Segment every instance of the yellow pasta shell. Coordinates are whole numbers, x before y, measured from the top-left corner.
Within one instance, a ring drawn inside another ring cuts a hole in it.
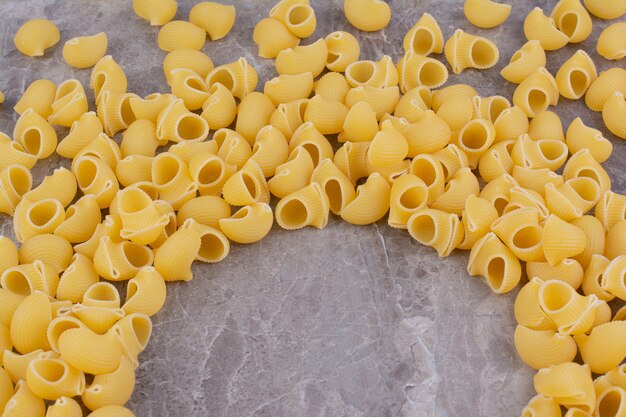
[[[390,121],[386,121],[382,123],[380,131],[376,133],[370,145],[367,155],[369,163],[378,168],[382,168],[394,166],[403,161],[407,155],[409,148],[406,138],[396,129]]]
[[[95,376],[91,384],[85,388],[82,394],[82,400],[86,407],[92,410],[102,409],[103,407],[115,405],[121,406],[129,401],[135,386],[135,371],[130,361],[125,357],[123,357],[118,368],[114,371],[110,373]]]
[[[572,362],[578,351],[576,344],[571,336],[557,333],[552,330],[534,330],[519,324],[514,331],[514,341],[516,349],[521,359],[527,364],[535,369],[540,369],[566,362]]]
[[[343,5],[344,13],[348,21],[356,28],[363,31],[372,32],[384,29],[388,25],[391,18],[391,8],[387,3],[381,0],[344,0]]]
[[[23,242],[20,251],[20,263],[25,264],[32,263],[39,260],[51,267],[57,274],[65,270],[70,263],[73,253],[71,245],[67,240],[59,236],[51,234],[38,234],[27,239]]]
[[[32,57],[43,56],[45,50],[55,45],[60,39],[60,33],[57,27],[52,21],[44,19],[31,19],[24,23],[18,30],[13,39],[14,44],[19,51],[25,55]]]
[[[388,220],[389,225],[396,228],[406,228],[410,217],[415,213],[425,208],[428,197],[428,189],[425,183],[417,176],[410,174],[404,174],[397,179],[392,185],[390,193],[390,210]]]
[[[463,228],[457,215],[439,210],[425,208],[411,215],[406,226],[411,236],[419,242],[436,250],[440,257],[446,257],[459,245],[463,238]]]
[[[621,92],[617,91],[607,99],[603,107],[602,114],[603,119],[606,126],[611,132],[622,139],[626,139],[626,123],[624,120],[624,115],[626,115],[626,96]]]
[[[499,294],[505,293],[510,291],[517,286],[521,277],[521,266],[518,259],[509,248],[500,241],[494,232],[488,232],[472,246],[468,263],[468,273],[471,275],[479,275],[485,278],[490,288],[495,292]]]
[[[202,2],[195,5],[191,10],[189,14],[189,21],[195,25],[206,30],[211,40],[216,40],[221,39],[229,33],[235,21],[236,11],[234,5],[223,5],[216,2]]]
[[[88,104],[84,89],[79,81],[74,79],[70,79],[59,85],[56,91],[54,100],[52,104],[52,112],[48,118],[48,122],[52,124],[69,127],[85,113],[88,112]]]
[[[377,123],[376,113],[367,102],[357,102],[347,113],[343,125],[342,130],[339,135],[339,141],[368,142],[372,140],[379,131],[378,121]]]
[[[252,149],[250,143],[238,133],[230,129],[224,128],[215,132],[213,138],[219,146],[217,154],[226,163],[234,166],[239,169],[249,160],[252,155]]]
[[[334,154],[332,146],[326,137],[317,130],[312,122],[305,122],[295,131],[289,143],[290,152],[298,146],[303,146],[310,154],[315,166],[317,166],[323,159],[327,158],[332,159]]]
[[[220,83],[230,90],[235,97],[241,99],[247,94],[256,88],[258,81],[258,75],[253,66],[249,65],[245,58],[241,58],[238,60],[215,68],[207,75],[206,84],[209,89],[216,83]]]
[[[609,140],[603,137],[602,133],[598,130],[585,125],[581,118],[578,117],[572,121],[567,130],[565,141],[572,155],[585,148],[589,150],[594,159],[600,163],[607,161],[613,150],[613,145]]]
[[[331,71],[343,72],[352,63],[358,61],[360,54],[360,46],[358,40],[350,33],[343,31],[335,31],[326,36],[325,41],[327,47],[328,55],[326,63],[326,67]]]
[[[547,262],[528,262],[526,265],[527,276],[532,277],[537,277],[545,281],[551,279],[559,280],[569,284],[576,289],[580,286],[583,280],[583,275],[584,271],[580,263],[573,259],[565,259],[555,265],[551,265]]]
[[[508,65],[503,68],[500,73],[505,79],[513,83],[520,83],[538,69],[546,66],[546,56],[539,40],[530,40],[513,54]]]
[[[391,86],[397,85],[398,81],[398,74],[395,68],[391,57],[385,55],[378,61],[373,61],[369,60],[352,62],[345,70],[345,76],[351,87],[368,86],[379,88],[385,88]]]
[[[396,67],[398,72],[399,81],[402,92],[406,92],[418,86],[425,86],[429,88],[436,88],[444,84],[448,78],[448,70],[441,62],[432,58],[416,54],[410,49],[398,63]]]
[[[376,112],[378,120],[382,119],[383,115],[392,113],[400,97],[400,89],[396,86],[384,88],[376,88],[368,86],[360,86],[349,90],[345,98],[345,104],[350,108],[360,101],[364,101],[368,103],[372,109]]]
[[[52,103],[53,103],[56,91],[56,85],[51,81],[47,79],[40,79],[32,82],[26,89],[14,107],[14,110],[19,114],[21,114],[29,108],[31,108],[45,119],[49,117],[52,112]]]
[[[613,19],[621,17],[622,15],[626,14],[626,2],[622,1],[608,2],[608,3],[601,0],[584,0],[584,4],[591,13],[598,17],[602,19]]]
[[[189,228],[181,228],[171,235],[167,239],[156,251],[154,259],[154,267],[163,277],[167,281],[188,281],[192,279],[193,275],[191,269],[191,265],[197,256],[201,246],[201,237],[197,231]]]
[[[609,191],[611,187],[611,180],[605,169],[594,159],[589,150],[584,149],[572,155],[565,165],[563,172],[563,178],[566,180],[582,176],[586,176],[591,178],[597,182],[603,192]]]
[[[314,96],[309,102],[304,115],[304,121],[312,123],[319,132],[326,135],[340,133],[350,108],[338,101],[329,101],[320,96]]]
[[[164,279],[156,269],[152,267],[147,267],[140,270],[135,277],[128,282],[126,300],[122,308],[127,314],[138,313],[142,313],[151,316],[156,314],[164,305],[167,291]]]
[[[499,51],[496,44],[486,38],[466,33],[461,29],[457,29],[452,37],[445,44],[444,51],[446,58],[450,64],[454,73],[457,74],[468,68],[483,69],[488,69],[494,66],[498,62],[499,56]]]
[[[555,22],[559,30],[568,37],[570,43],[579,43],[588,38],[592,31],[592,21],[589,14],[579,0],[560,0],[554,7],[551,16]]]
[[[431,205],[431,208],[460,215],[465,207],[465,200],[471,195],[478,196],[480,188],[477,179],[469,168],[461,168],[446,185],[443,193],[434,200]]]
[[[11,320],[10,333],[15,350],[23,354],[31,352],[39,349],[50,350],[50,345],[47,338],[47,328],[52,318],[52,307],[48,295],[37,291],[25,298],[17,307]]]
[[[429,154],[440,150],[446,147],[450,142],[452,134],[450,128],[443,118],[434,113],[432,110],[426,110],[423,117],[420,120],[405,127],[402,132],[409,146],[407,156],[414,157],[423,154]]]
[[[29,387],[34,394],[42,398],[49,400],[56,400],[63,396],[73,397],[82,393],[85,388],[85,375],[80,371],[70,366],[61,359],[51,358],[39,358],[29,363],[26,377],[26,381]]]
[[[524,21],[524,34],[528,40],[535,40],[539,41],[543,49],[549,51],[559,49],[564,46],[569,42],[569,36],[559,30],[554,19],[545,15],[543,10],[536,6],[526,17]]]
[[[569,99],[578,99],[582,97],[597,77],[597,71],[595,65],[589,55],[584,50],[578,50],[574,55],[562,64],[557,73],[555,78],[561,95]]]
[[[105,55],[108,45],[106,32],[100,32],[100,33],[90,36],[72,38],[65,43],[62,51],[64,60],[71,66],[78,68],[88,68],[93,66]]]
[[[344,102],[347,94],[350,88],[350,86],[346,78],[343,74],[336,72],[328,72],[318,79],[314,84],[314,94],[322,97],[327,100],[334,101]]]
[[[598,53],[606,59],[615,60],[620,60],[626,56],[626,45],[624,42],[624,38],[626,38],[626,23],[622,22],[618,22],[607,27],[603,30],[598,39],[596,49]]]
[[[556,80],[543,66],[522,81],[515,90],[513,96],[513,103],[524,111],[528,117],[534,117],[544,111],[551,105],[557,105],[559,97],[559,92]]]
[[[193,111],[202,108],[203,104],[209,97],[209,93],[203,77],[191,70],[184,68],[171,69],[169,78],[172,94],[183,100],[186,108]]]
[[[467,156],[470,168],[474,169],[477,168],[479,160],[489,149],[495,140],[496,134],[495,127],[489,120],[483,119],[472,119],[463,126],[458,134],[457,145]]]
[[[300,39],[291,33],[285,24],[278,19],[272,17],[268,17],[259,21],[255,26],[253,32],[253,40],[258,47],[258,56],[265,58],[276,58],[281,51],[286,49],[293,48],[299,45]]]
[[[265,203],[254,203],[254,204],[242,207],[230,217],[219,220],[219,225],[221,230],[229,239],[238,243],[247,244],[257,242],[266,236],[269,232],[272,226],[274,217],[270,206]]]
[[[204,46],[206,35],[205,30],[189,22],[177,20],[167,22],[159,31],[157,43],[160,49],[169,52],[176,49],[185,48],[200,50]]]
[[[623,254],[626,254],[626,219],[615,224],[608,232],[606,236],[606,243],[605,256],[610,259],[613,259]]]
[[[19,263],[19,253],[17,248],[13,242],[8,238],[4,236],[0,236],[0,250],[3,254],[3,256],[0,260],[0,276],[8,269],[17,266]]]
[[[301,45],[279,51],[275,61],[276,69],[279,75],[287,74],[291,75],[295,75],[310,71],[314,77],[320,75],[326,66],[326,62],[328,57],[328,53],[326,43],[323,38],[309,45]]]
[[[59,142],[56,150],[58,154],[67,158],[74,158],[82,149],[88,145],[100,134],[104,132],[104,129],[100,120],[97,116],[95,112],[86,112],[79,119],[73,122],[68,135]]]
[[[225,182],[222,193],[224,198],[229,204],[240,206],[249,205],[258,202],[269,203],[269,189],[261,167],[255,160],[250,159],[239,171],[234,174]]]
[[[431,155],[438,160],[445,172],[445,181],[449,181],[451,179],[463,168],[469,168],[469,161],[467,155],[454,144],[448,144],[445,148],[438,150]]]
[[[46,417],[79,417],[83,416],[82,411],[80,404],[76,401],[68,397],[60,397],[53,404],[49,406],[46,412]]]
[[[235,131],[243,137],[252,145],[259,130],[269,124],[270,118],[275,109],[274,105],[270,99],[262,93],[258,92],[253,92],[248,94],[242,99],[238,109]]]
[[[461,218],[464,231],[464,236],[463,241],[457,246],[460,249],[470,250],[476,242],[490,231],[491,224],[498,218],[498,214],[494,206],[487,200],[473,195],[469,195],[465,202],[465,207],[462,213]]]
[[[512,7],[508,4],[497,3],[491,0],[466,0],[464,4],[464,13],[466,18],[474,25],[480,28],[492,28],[500,25],[509,17]]]
[[[435,158],[428,154],[421,154],[412,159],[409,172],[423,180],[427,187],[429,192],[428,197],[428,202],[431,203],[444,193],[445,185],[445,175],[442,164]]]
[[[152,26],[162,25],[170,21],[175,16],[177,9],[177,2],[174,0],[133,0],[132,4],[134,12],[140,17],[150,22]]]
[[[31,415],[36,416],[43,416],[46,409],[45,401],[33,393],[28,386],[25,380],[21,380],[16,383],[15,388],[15,392],[9,400],[4,408],[4,415],[9,416]]]
[[[328,197],[318,183],[312,183],[312,184],[286,196],[277,203],[275,214],[277,223],[283,228],[289,230],[299,229],[310,225],[321,229],[325,227],[328,221],[329,203]]]
[[[292,34],[300,38],[306,38],[314,33],[316,26],[316,18],[315,13],[308,1],[297,1],[285,0],[277,3],[270,11],[270,16],[283,22]]]
[[[554,265],[566,258],[576,256],[584,251],[586,244],[586,236],[583,230],[561,219],[553,213],[547,220],[544,226],[544,231],[543,246],[545,255],[550,264]]]
[[[282,198],[304,187],[309,184],[312,175],[315,168],[311,155],[303,146],[297,146],[290,153],[287,161],[277,167],[274,175],[268,182],[270,192],[277,197]]]
[[[551,140],[564,141],[565,137],[561,120],[557,114],[551,111],[544,111],[537,114],[530,122],[527,134],[534,140],[550,139]]]
[[[275,105],[282,103],[287,103],[295,100],[308,98],[313,89],[313,78],[311,73],[302,73],[304,74],[292,75],[282,75],[274,78],[266,82],[264,88],[264,93],[273,103]]]
[[[412,28],[408,31],[403,40],[403,45],[405,52],[411,50],[415,53],[421,55],[428,55],[432,53],[442,53],[444,44],[443,34],[438,24],[432,15],[424,13]]]
[[[389,209],[389,201],[391,187],[387,181],[378,173],[372,173],[364,184],[357,187],[356,192],[355,199],[346,205],[341,213],[341,217],[349,223],[359,225],[372,224],[379,220],[386,214]]]
[[[581,365],[571,362],[566,362],[539,370],[534,379],[534,385],[537,392],[545,396],[554,398],[557,403],[569,407],[574,406],[586,411],[592,411],[595,404],[595,393],[590,369],[588,365]]]
[[[28,109],[22,113],[15,126],[13,133],[14,140],[18,143],[29,153],[33,155],[38,159],[44,159],[52,155],[57,146],[57,137],[56,132],[52,126],[42,117],[32,109]]]
[[[585,103],[591,110],[598,111],[602,111],[606,101],[618,91],[626,95],[626,70],[622,68],[614,67],[600,73],[598,77],[589,87],[585,96]]]
[[[626,356],[626,350],[623,341],[626,336],[626,322],[621,321],[607,323],[594,327],[589,335],[582,334],[575,337],[576,341],[580,349],[582,358],[589,366],[593,373],[605,373],[620,364]]]
[[[549,417],[558,417],[562,414],[560,406],[553,398],[543,396],[542,394],[538,394],[531,399],[527,405],[522,410],[522,417],[534,417],[538,416]],[[579,417],[577,416],[566,416],[569,417]],[[579,416],[583,417],[587,416]]]
[[[25,166],[14,164],[16,165],[10,165],[0,171],[0,212],[5,213],[9,215],[13,215],[16,207],[23,197],[30,192],[32,185],[32,176],[29,170]]]
[[[210,57],[203,52],[194,49],[186,48],[180,48],[172,51],[167,54],[163,61],[163,69],[168,85],[171,85],[171,71],[180,68],[184,68],[192,71],[204,79],[214,68],[214,64]],[[154,95],[158,97],[158,92]]]
[[[58,343],[61,357],[70,365],[86,373],[97,375],[110,373],[116,370],[119,366],[122,356],[122,347],[116,336],[112,333],[108,332],[103,335],[99,335],[86,328],[76,328],[67,330],[60,335]]]
[[[171,204],[175,209],[179,208],[183,204],[196,196],[197,186],[191,176],[188,166],[179,157],[171,153],[167,152],[160,154],[154,158],[152,166],[152,179],[159,192],[160,199],[164,200]]]
[[[94,93],[97,103],[103,91],[109,91],[122,94],[126,92],[127,86],[127,79],[123,70],[115,60],[108,54],[98,61],[92,70],[90,81],[90,88],[94,89]]]
[[[626,298],[626,284],[624,281],[624,276],[626,273],[626,255],[621,254],[610,261],[603,273],[600,283],[602,288],[608,292],[623,300]]]

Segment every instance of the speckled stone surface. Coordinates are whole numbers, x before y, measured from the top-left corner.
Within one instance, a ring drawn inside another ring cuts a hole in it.
[[[385,221],[366,227],[356,227],[332,218],[327,228],[288,232],[276,227],[264,241],[249,246],[233,245],[229,258],[217,265],[194,265],[195,279],[189,283],[170,285],[167,305],[154,319],[154,335],[138,369],[136,390],[129,406],[140,417],[266,417],[324,416],[499,417],[516,415],[532,395],[532,371],[518,359],[512,343],[514,292],[505,296],[495,296],[481,280],[467,276],[467,253],[455,253],[447,259],[439,259],[433,250],[416,244],[406,232],[388,227]],[[68,78],[79,78],[87,87],[90,71],[70,69],[61,59],[62,42],[72,37],[106,31],[109,37],[109,51],[127,72],[130,90],[141,95],[168,91],[160,65],[165,54],[156,46],[157,30],[133,15],[129,0],[1,0],[0,5],[0,88],[8,99],[0,110],[0,131],[11,133],[17,117],[11,110],[26,86],[37,78],[49,78],[58,83]],[[493,69],[481,72],[469,70],[449,81],[470,83],[483,95],[502,94],[510,97],[515,87],[502,79],[498,72],[525,40],[522,30],[523,17],[536,5],[550,11],[554,1],[516,0],[506,25],[490,30],[474,29],[463,16],[462,0],[392,0],[393,18],[389,27],[380,33],[364,34],[347,25],[339,0],[312,0],[319,24],[312,40],[341,28],[355,34],[361,42],[363,59],[377,59],[383,53],[399,58],[404,34],[425,11],[435,15],[447,39],[457,27],[492,38],[500,48],[500,61]],[[205,50],[218,65],[245,56],[260,71],[262,82],[274,76],[273,61],[258,58],[251,37],[253,25],[270,11],[273,0],[252,1],[234,0],[238,15],[234,29],[226,39],[206,44]],[[46,17],[57,22],[64,40],[42,58],[30,59],[15,51],[12,35],[27,18]],[[626,192],[626,143],[610,135],[602,124],[600,114],[589,111],[582,102],[561,101],[556,109],[566,124],[578,116],[610,137],[616,150],[606,165],[616,191]],[[595,53],[595,42],[606,22],[594,19],[594,33],[587,41],[548,54],[548,67],[552,72],[579,47],[590,52],[600,71],[617,64],[604,60]],[[34,170],[37,179],[65,161],[54,158],[38,163]],[[181,0],[177,18],[186,18],[195,0]],[[10,217],[0,217],[0,232],[12,236]]]

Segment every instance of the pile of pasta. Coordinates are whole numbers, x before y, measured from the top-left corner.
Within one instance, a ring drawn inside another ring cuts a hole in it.
[[[167,53],[162,65],[171,93],[154,93],[144,97],[129,92],[125,72],[107,52],[106,33],[66,41],[62,56],[72,67],[92,68],[90,84],[97,110],[90,112],[86,90],[73,78],[58,85],[46,79],[32,82],[14,107],[20,116],[11,137],[0,132],[0,211],[12,217],[19,248],[8,237],[0,240],[0,416],[82,416],[80,401],[93,417],[134,416],[124,405],[133,393],[138,358],[151,337],[151,319],[166,302],[166,282],[191,280],[193,262],[216,263],[227,257],[231,243],[248,244],[264,239],[276,221],[282,229],[325,228],[331,213],[354,225],[368,225],[383,219],[444,257],[456,249],[469,251],[468,274],[482,277],[496,294],[508,293],[520,284],[524,269],[528,279],[515,300],[515,345],[522,361],[538,370],[534,382],[537,394],[523,411],[522,416],[561,416],[563,406],[568,417],[624,415],[626,401],[626,308],[612,316],[610,301],[626,299],[626,196],[611,190],[611,179],[601,164],[611,156],[612,143],[578,117],[565,130],[558,115],[550,110],[561,98],[584,99],[591,110],[601,111],[608,130],[626,139],[626,70],[617,66],[598,75],[590,55],[579,49],[553,76],[546,68],[546,52],[588,38],[592,28],[591,16],[578,0],[559,0],[549,18],[537,7],[527,17],[523,28],[528,40],[502,71],[502,76],[517,85],[511,101],[503,96],[482,97],[471,85],[446,84],[449,74],[446,65],[431,55],[444,54],[453,72],[494,67],[500,56],[495,42],[459,29],[447,41],[433,16],[425,13],[406,34],[402,59],[361,60],[358,39],[340,30],[301,46],[300,41],[316,32],[316,14],[307,0],[282,0],[255,27],[252,35],[261,57],[274,58],[277,74],[258,91],[259,75],[244,57],[218,66],[201,50],[208,36],[215,41],[229,33],[235,19],[235,8],[205,1],[192,8],[188,21],[171,21],[178,9],[175,0],[133,0],[135,13],[160,28],[157,45]],[[28,21],[15,36],[15,46],[28,56],[38,56],[61,40],[59,31],[50,20]],[[386,27],[392,14],[388,4],[378,0],[345,0],[346,19],[358,29],[373,31]],[[485,0],[467,0],[465,16],[478,27],[495,27],[507,20],[512,6]],[[608,59],[624,58],[624,22],[609,26],[600,37],[597,50]],[[54,153],[71,160],[71,169],[58,168],[34,187],[30,168]],[[588,10],[600,18],[617,18],[626,14],[626,1],[584,0]],[[114,283],[126,283],[126,297],[123,301]],[[54,125],[70,128],[59,142]]]

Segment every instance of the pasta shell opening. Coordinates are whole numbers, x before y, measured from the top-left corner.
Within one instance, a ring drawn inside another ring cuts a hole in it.
[[[120,213],[119,215],[136,213],[141,211],[152,205],[152,201],[149,195],[139,189],[132,189],[124,191],[121,195],[118,201],[118,205]]]
[[[47,199],[34,203],[28,212],[28,218],[32,225],[38,228],[44,229],[54,221],[59,216],[63,209],[60,203],[56,200],[51,199]]]
[[[528,106],[533,113],[534,114],[538,114],[545,110],[550,105],[550,100],[547,94],[542,90],[541,90],[535,88],[530,90],[526,98]]]
[[[16,269],[6,270],[2,277],[2,287],[7,290],[15,294],[26,296],[30,295],[32,293],[32,289],[29,281],[27,277],[23,271]]]
[[[543,234],[541,227],[537,225],[533,225],[522,228],[513,235],[512,243],[518,248],[521,249],[530,249],[535,247],[540,244],[542,240]]]
[[[142,350],[147,346],[152,332],[152,325],[149,317],[142,314],[135,314],[137,313],[131,315],[132,317],[127,316],[126,320],[130,321],[129,329],[131,333],[130,335],[124,335],[124,329],[120,326],[115,326],[115,331],[118,336],[124,340],[126,336],[130,338],[132,342],[136,342],[138,347]]]
[[[153,257],[151,251],[146,247],[142,245],[137,244],[130,242],[126,242],[123,246],[123,253],[125,257],[131,265],[135,268],[140,268],[148,266],[152,263],[152,259]]]
[[[171,156],[165,156],[155,160],[152,168],[153,180],[154,184],[158,187],[164,187],[176,178],[179,172],[182,168],[181,163],[178,159]]]
[[[495,65],[496,62],[498,61],[499,55],[497,48],[494,48],[493,44],[485,39],[478,38],[472,45],[470,54],[473,67],[480,69],[487,69]]]
[[[376,70],[376,63],[372,61],[360,61],[352,64],[347,67],[346,72],[346,77],[354,87],[355,86],[367,85],[371,81],[375,74]]]
[[[437,230],[434,218],[428,215],[418,215],[409,223],[410,233],[416,240],[425,245],[430,245],[436,238],[436,234]]]
[[[491,288],[500,288],[502,285],[505,277],[506,271],[506,261],[501,257],[493,257],[488,263],[486,269],[486,275],[485,277],[488,283]]]
[[[51,346],[53,351],[58,352],[58,341],[62,333],[68,330],[73,329],[85,328],[86,326],[78,319],[74,317],[68,316],[62,316],[52,320],[49,325],[47,330],[47,334],[48,340]]]
[[[95,162],[90,158],[82,158],[77,162],[76,171],[76,178],[80,188],[83,189],[87,189],[93,184],[95,180],[97,175],[98,167]]]
[[[119,291],[112,285],[105,282],[99,282],[89,287],[89,288],[85,293],[83,297],[83,305],[90,306],[108,307],[115,308],[119,307],[120,301]]]
[[[279,214],[281,219],[281,225],[286,229],[295,229],[300,228],[307,224],[307,222],[309,215],[306,205],[298,199],[292,199],[283,205],[282,209]]]
[[[596,415],[599,417],[610,417],[624,415],[626,412],[626,392],[622,389],[618,387],[611,387],[601,394],[597,401]]]
[[[341,184],[338,180],[334,179],[329,179],[326,183],[324,187],[324,191],[328,197],[331,210],[335,213],[339,213],[344,206],[345,202],[344,202],[342,189]]]
[[[25,194],[31,189],[32,185],[32,177],[30,173],[26,168],[21,165],[12,165],[6,168],[8,175],[8,184],[3,182],[0,178],[0,183],[5,187],[9,189],[10,192],[15,194],[21,197]]]
[[[559,19],[557,23],[560,31],[564,33],[567,37],[571,38],[578,28],[579,24],[579,15],[575,12],[571,11],[569,12],[565,12]]]
[[[205,186],[209,186],[220,181],[224,177],[225,173],[223,161],[220,159],[216,158],[207,161],[197,173],[196,180],[200,185]]]
[[[306,22],[314,17],[314,13],[313,9],[309,6],[305,4],[298,4],[291,7],[288,12],[286,17],[286,21],[287,25],[290,29],[299,27],[303,26]]]
[[[209,74],[206,81],[207,85],[212,86],[217,83],[221,84],[232,92],[235,89],[236,81],[234,76],[231,71],[227,68],[217,68],[216,70]]]
[[[431,30],[427,28],[423,27],[419,27],[414,33],[412,38],[410,44],[414,52],[420,55],[426,55],[432,52],[434,48],[435,41],[435,37]]]
[[[491,135],[485,123],[480,122],[479,118],[477,122],[471,122],[463,128],[459,135],[459,142],[463,148],[474,151],[478,151],[491,145],[489,140],[493,141],[493,135]]]
[[[60,381],[67,373],[67,366],[63,366],[65,365],[59,361],[50,359],[41,359],[33,361],[32,366],[35,372],[42,378],[46,381],[53,383]]]
[[[199,116],[195,114],[187,114],[180,118],[177,125],[177,132],[179,137],[183,140],[199,140],[206,137],[207,131],[207,125],[205,121]]]
[[[559,281],[544,283],[540,291],[540,298],[542,302],[542,308],[546,313],[551,314],[557,313],[566,307],[573,299],[573,290],[569,284],[566,284]]]
[[[29,153],[33,155],[38,155],[41,149],[42,145],[42,137],[41,133],[39,129],[35,127],[31,127],[24,132],[22,139],[24,149]]]
[[[218,235],[214,233],[206,233],[201,236],[201,245],[200,249],[198,253],[198,257],[207,262],[216,262],[223,259],[225,254],[227,251],[227,247],[223,239]]]
[[[427,192],[422,186],[416,185],[412,187],[407,189],[400,195],[399,202],[402,207],[408,210],[413,210],[423,206],[427,198]]]
[[[569,86],[575,97],[581,97],[587,90],[591,83],[589,75],[584,70],[576,69],[571,71],[568,78],[568,82]]]
[[[418,71],[418,75],[419,85],[422,85],[434,88],[443,84],[447,79],[448,75],[444,67],[437,61],[427,61],[420,67]]]

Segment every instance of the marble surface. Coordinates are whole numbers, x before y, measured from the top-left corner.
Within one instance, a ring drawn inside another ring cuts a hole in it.
[[[246,246],[234,245],[230,256],[218,265],[195,265],[193,282],[170,285],[167,305],[154,319],[154,335],[138,369],[136,390],[129,405],[139,417],[384,416],[496,417],[517,415],[532,394],[532,371],[518,359],[511,341],[515,324],[512,309],[515,293],[497,297],[482,281],[466,274],[467,253],[455,253],[447,259],[439,259],[433,250],[416,244],[407,233],[387,226],[385,220],[368,227],[352,226],[333,218],[326,229],[288,232],[275,226],[269,237],[257,244]],[[133,15],[129,0],[1,0],[0,5],[0,88],[8,99],[0,111],[0,130],[10,134],[17,117],[11,109],[26,86],[37,78],[49,78],[56,82],[75,77],[87,85],[90,71],[72,69],[63,63],[60,43],[42,58],[28,59],[17,52],[11,40],[16,30],[27,18],[46,17],[58,23],[64,40],[105,30],[109,37],[109,51],[127,72],[130,90],[142,95],[167,90],[160,65],[165,54],[156,47],[157,30]],[[392,0],[393,18],[389,27],[380,33],[364,34],[349,26],[342,13],[340,0],[312,0],[319,23],[312,40],[338,29],[350,31],[360,39],[363,59],[377,59],[383,52],[397,59],[402,52],[402,37],[424,11],[435,15],[447,39],[457,27],[487,36],[498,44],[501,54],[497,67],[484,72],[467,71],[449,81],[472,83],[482,95],[501,94],[511,97],[514,87],[499,76],[499,71],[524,41],[522,19],[535,5],[551,11],[553,1],[516,0],[511,16],[504,26],[490,30],[475,29],[464,19],[461,0]],[[206,43],[205,50],[218,65],[245,56],[258,70],[263,81],[274,76],[273,61],[258,59],[251,37],[254,24],[268,13],[273,1],[234,1],[237,11],[236,27],[226,39]],[[582,102],[562,101],[556,110],[567,123],[577,116],[603,131],[615,144],[615,152],[606,165],[617,191],[626,192],[626,143],[608,134],[598,113],[591,113]],[[595,54],[595,42],[606,22],[594,19],[594,34],[581,45],[571,45],[548,55],[548,66],[552,72],[579,47],[589,51],[601,71],[614,65]],[[36,165],[37,178],[68,162],[53,158]],[[177,18],[186,18],[195,0],[181,0]],[[11,220],[0,216],[0,233],[11,235]]]

